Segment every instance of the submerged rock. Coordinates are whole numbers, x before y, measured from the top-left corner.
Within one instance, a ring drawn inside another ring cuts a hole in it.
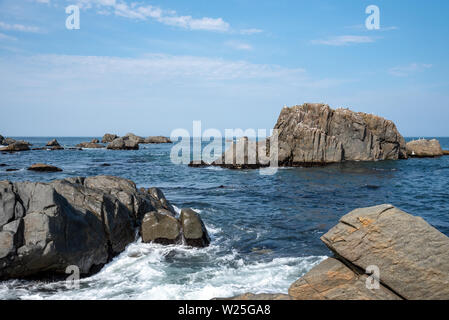
[[[59,172],[63,171],[63,170],[57,167],[50,165],[41,163],[37,163],[30,166],[30,167],[26,169],[31,171],[46,172]]]
[[[110,176],[97,176],[88,178],[78,177],[59,180],[48,183],[0,181],[0,279],[21,278],[32,276],[38,278],[46,275],[66,277],[65,271],[68,266],[75,265],[80,269],[81,276],[96,272],[116,255],[123,251],[127,245],[136,239],[136,233],[146,212],[158,211],[154,205],[163,206],[158,199],[152,197],[150,193],[141,193],[132,181]]]
[[[103,137],[101,141],[103,143],[107,143],[111,142],[117,138],[118,138],[118,136],[114,134],[112,134],[106,133]]]
[[[407,152],[408,156],[413,157],[436,157],[441,156],[444,154],[440,144],[438,140],[434,139],[430,140],[426,139],[415,140],[411,141],[406,144]]]
[[[138,150],[139,148],[139,143],[135,139],[127,137],[123,137],[121,138],[117,138],[111,142],[107,145],[107,149],[116,150]]]

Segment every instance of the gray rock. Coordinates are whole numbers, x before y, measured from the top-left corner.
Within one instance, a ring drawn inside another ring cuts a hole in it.
[[[157,202],[160,208],[168,204],[162,204],[148,192],[141,193],[132,181],[116,177],[99,176],[86,178],[78,177],[54,181],[50,183],[21,182],[0,181],[0,279],[19,278],[44,274],[65,276],[66,267],[70,265],[78,266],[82,275],[87,275],[96,272],[116,255],[123,251],[128,244],[134,241],[145,213],[158,210],[152,205]]]
[[[207,247],[210,243],[210,238],[207,231],[205,226],[199,214],[191,209],[182,209],[181,211],[180,218],[183,234],[185,240],[187,245],[195,247]]]
[[[168,143],[172,143],[172,142],[169,138],[161,136],[150,136],[146,138],[145,138],[143,142],[145,144],[159,144]]]
[[[389,288],[397,295],[406,299],[449,299],[449,238],[431,226],[421,218],[410,215],[390,205],[382,205],[373,207],[357,209],[342,217],[339,224],[334,227],[320,239],[344,262],[351,265],[360,270],[366,270],[367,266],[375,265],[380,269],[380,283]]]
[[[167,245],[179,243],[182,239],[181,238],[181,225],[178,219],[177,219],[171,215],[166,214],[162,212],[148,212],[144,217],[142,224],[141,231],[142,241],[146,243],[149,242],[153,242]]]
[[[106,133],[103,137],[101,141],[103,143],[107,143],[111,142],[117,138],[118,138],[118,136],[114,134],[112,134]]]
[[[118,138],[114,140],[107,145],[107,149],[116,150],[138,150],[139,148],[139,142],[135,139],[130,138],[126,137],[121,137],[123,138]]]
[[[92,149],[105,148],[105,146],[101,144],[90,142],[83,142],[81,143],[76,145],[77,148],[90,148]]]
[[[419,139],[421,140],[416,140],[408,142],[406,146],[408,156],[413,157],[435,157],[442,156],[444,153],[438,140],[434,139],[430,140],[426,139]]]
[[[100,143],[99,139],[94,138],[94,139],[91,140],[91,143],[96,143],[96,144]]]
[[[136,134],[131,133],[127,133],[123,138],[131,141],[136,144],[145,143],[145,139],[142,137],[134,135]]]
[[[55,147],[61,147],[57,140],[55,139],[54,139],[50,141],[46,144],[46,146]]]

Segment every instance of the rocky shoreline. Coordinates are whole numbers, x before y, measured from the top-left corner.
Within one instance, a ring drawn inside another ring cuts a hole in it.
[[[255,294],[249,293],[227,299],[236,300],[395,300],[449,300],[449,238],[430,225],[421,218],[413,216],[389,204],[357,209],[343,216],[337,225],[320,238],[334,254],[313,268],[290,286],[288,294]]]
[[[149,221],[147,216],[154,215],[176,219],[176,213],[160,189],[154,188],[138,189],[131,180],[110,176],[79,177],[53,181],[49,183],[0,181],[0,279],[23,278],[33,277],[35,278],[64,276],[67,267],[72,265],[78,267],[83,277],[97,272],[114,257],[123,251],[127,245],[135,241],[138,236],[142,235],[145,243],[153,241],[163,243],[160,239],[168,238],[169,231],[163,221]],[[204,224],[198,214],[188,209],[183,209],[179,221],[180,230],[178,238],[171,244],[184,243],[189,246],[202,247],[206,246],[210,243]],[[152,232],[159,234],[155,239],[148,238],[147,234]]]

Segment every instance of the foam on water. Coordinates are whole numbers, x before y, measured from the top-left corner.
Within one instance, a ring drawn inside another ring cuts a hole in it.
[[[64,282],[53,283],[29,282],[14,280],[0,283],[0,297],[7,299],[153,299],[210,299],[216,297],[228,297],[247,292],[260,293],[286,293],[290,284],[326,257],[304,257],[276,258],[269,261],[250,262],[240,256],[236,250],[231,250],[224,255],[220,253],[223,249],[216,245],[203,249],[195,249],[179,246],[165,246],[154,244],[144,244],[140,240],[128,246],[126,250],[107,265],[96,275],[80,280],[80,289],[67,289]]]

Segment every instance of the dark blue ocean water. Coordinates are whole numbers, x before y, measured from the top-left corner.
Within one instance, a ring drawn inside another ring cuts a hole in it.
[[[0,298],[71,298],[138,299],[142,298],[157,299],[210,298],[218,296],[228,296],[245,292],[286,292],[291,283],[330,253],[318,238],[338,222],[340,217],[355,208],[390,203],[409,213],[420,216],[445,234],[449,236],[449,157],[376,162],[350,162],[322,167],[281,169],[273,176],[260,175],[258,170],[236,171],[218,168],[192,168],[171,163],[169,155],[173,144],[158,145],[142,145],[139,151],[86,150],[80,151],[34,151],[0,155],[0,162],[9,166],[0,168],[0,180],[24,181],[48,181],[72,176],[113,175],[131,179],[140,187],[158,186],[177,208],[192,207],[200,213],[209,229],[214,241],[209,249],[193,250],[181,247],[165,247],[137,242],[95,276],[83,280],[80,290],[67,290],[62,285],[20,281],[8,281],[0,284]],[[36,162],[48,163],[64,169],[62,173],[33,173],[24,169]],[[91,141],[91,138],[57,138],[61,145],[72,146],[82,141]],[[25,138],[36,147],[42,146],[52,138]],[[449,149],[449,138],[438,138],[444,149]],[[6,168],[18,168],[17,172],[6,172]],[[102,163],[110,163],[110,167],[102,167]]]

